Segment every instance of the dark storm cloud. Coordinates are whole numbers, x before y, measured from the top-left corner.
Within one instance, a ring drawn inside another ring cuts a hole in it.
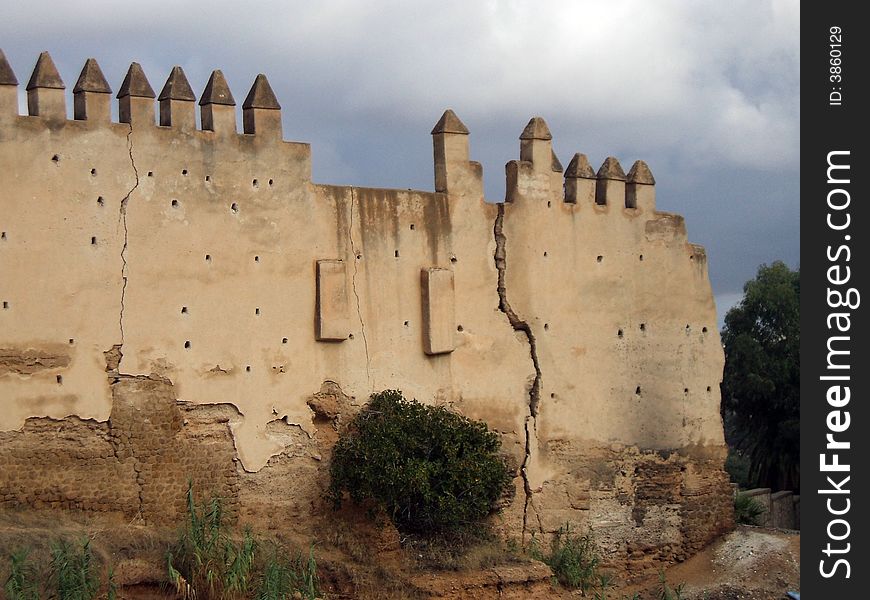
[[[15,2],[5,8],[0,28],[0,45],[24,83],[39,51],[49,49],[70,89],[86,57],[95,56],[116,90],[130,62],[138,61],[158,90],[174,64],[182,65],[198,93],[213,68],[222,68],[237,98],[243,98],[257,73],[266,72],[284,108],[286,137],[312,142],[314,178],[324,182],[432,189],[431,143],[427,134],[445,107],[453,107],[471,131],[472,156],[484,164],[487,199],[500,200],[504,193],[504,163],[518,155],[518,135],[531,115],[544,115],[554,135],[554,147],[564,163],[576,151],[586,152],[594,164],[613,154],[627,167],[638,157],[650,163],[658,182],[660,209],[685,214],[691,239],[708,247],[712,283],[720,305],[730,303],[760,263],[781,259],[798,266],[799,8],[798,0],[738,1],[726,3],[614,1],[449,1],[287,2],[120,2],[95,0],[87,2]]]

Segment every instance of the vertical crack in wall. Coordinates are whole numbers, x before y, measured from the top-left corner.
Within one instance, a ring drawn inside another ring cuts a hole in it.
[[[121,355],[125,337],[123,320],[124,316],[126,288],[127,288],[128,268],[126,256],[128,245],[127,208],[129,199],[133,192],[138,188],[139,182],[139,177],[137,168],[134,162],[132,136],[133,128],[131,123],[127,135],[127,141],[128,151],[132,168],[135,176],[135,182],[133,186],[122,199],[120,204],[119,219],[119,223],[123,228],[123,242],[120,255],[122,265],[121,270],[122,286],[120,302],[120,306],[119,323],[121,347],[119,351]]]
[[[503,226],[505,211],[505,206],[502,202],[498,207],[498,211],[494,226],[494,234],[496,245],[494,258],[498,276],[497,288],[499,299],[499,308],[508,318],[510,323],[514,330],[523,332],[527,339],[529,346],[530,355],[535,371],[535,377],[529,391],[528,413],[525,419],[524,427],[525,443],[525,454],[520,470],[523,481],[525,497],[522,532],[523,538],[528,528],[528,513],[531,503],[533,493],[527,471],[532,453],[532,430],[536,431],[536,422],[540,398],[542,374],[537,353],[536,340],[529,324],[518,316],[510,305],[507,297],[506,280],[506,237],[503,232]],[[539,531],[543,529],[538,516]]]
[[[366,360],[366,368],[367,380],[370,388],[372,385],[370,366],[370,359],[366,333],[365,323],[362,315],[360,298],[356,286],[356,279],[358,271],[358,264],[357,252],[353,238],[353,220],[355,197],[354,189],[351,185],[350,189],[351,197],[348,237],[352,253],[353,270],[351,282],[351,286],[355,299],[357,313],[362,335]]]

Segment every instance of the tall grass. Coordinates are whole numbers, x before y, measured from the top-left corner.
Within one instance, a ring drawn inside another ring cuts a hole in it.
[[[224,521],[221,501],[217,497],[197,505],[190,484],[187,493],[187,520],[175,546],[167,555],[168,578],[181,600],[232,600],[255,597],[259,600],[287,600],[298,592],[304,598],[313,599],[319,597],[317,568],[312,546],[306,557],[301,551],[292,559],[279,559],[277,548],[269,561],[257,560],[260,545],[254,538],[250,530],[245,530],[240,541],[235,541]]]
[[[671,587],[666,580],[664,572],[660,570],[659,573],[659,578],[660,584],[658,596],[660,600],[682,600],[682,594],[684,586],[683,582],[674,587]]]
[[[287,600],[296,594],[309,600],[313,600],[319,597],[319,582],[317,574],[317,568],[312,545],[306,558],[300,551],[291,561],[279,559],[276,552],[265,565],[256,596],[257,600]]]
[[[203,502],[198,509],[195,501],[192,486],[188,484],[187,497],[188,519],[176,545],[167,555],[167,570],[170,581],[179,596],[186,600],[230,599],[243,597],[250,589],[256,544],[250,531],[246,530],[241,541],[237,542],[232,539],[223,521],[223,511],[220,499],[216,498]]]
[[[58,598],[62,600],[94,600],[100,588],[100,579],[90,545],[90,541],[86,536],[77,544],[72,544],[62,539],[51,545],[50,580]]]
[[[543,552],[534,538],[530,551],[532,557],[545,563],[551,568],[557,581],[564,586],[572,588],[579,588],[584,595],[593,590],[600,592],[610,587],[611,583],[610,577],[600,571],[600,556],[591,534],[587,533],[580,535],[571,532],[570,526],[566,525],[555,534],[550,546],[549,552]]]
[[[39,600],[39,577],[35,567],[28,559],[29,551],[27,548],[10,553],[10,574],[5,583],[4,588],[7,600]]]

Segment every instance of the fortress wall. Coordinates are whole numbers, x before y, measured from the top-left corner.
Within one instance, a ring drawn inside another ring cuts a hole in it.
[[[627,176],[612,158],[596,174],[580,154],[564,170],[554,154],[544,120],[534,118],[521,136],[520,160],[508,162],[505,205],[484,202],[481,166],[470,160],[468,129],[448,110],[433,130],[435,191],[374,189],[312,183],[308,144],[283,141],[280,108],[264,76],[258,76],[243,106],[242,133],[238,133],[233,95],[217,70],[200,98],[202,130],[195,127],[193,94],[180,69],[174,69],[158,100],[137,64],[132,65],[118,95],[122,123],[110,123],[105,78],[89,60],[73,93],[76,120],[67,120],[59,75],[44,53],[29,86],[30,116],[20,116],[12,103],[0,104],[0,166],[2,170],[0,269],[0,396],[3,400],[0,497],[5,507],[96,510],[158,522],[178,519],[189,479],[197,489],[224,497],[232,517],[271,528],[304,523],[306,515],[322,514],[329,453],[339,428],[376,391],[395,387],[422,401],[448,405],[502,433],[505,451],[517,466],[516,493],[499,523],[508,536],[553,532],[566,524],[594,528],[614,563],[642,568],[686,557],[731,524],[730,492],[723,469],[725,449],[718,407],[723,358],[703,249],[688,242],[682,217],[656,211],[654,178],[645,163],[637,162]],[[0,95],[9,96],[9,69],[0,68]],[[71,480],[69,472],[95,475]]]

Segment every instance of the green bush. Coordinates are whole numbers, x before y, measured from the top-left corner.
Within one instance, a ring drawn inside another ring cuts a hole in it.
[[[544,553],[537,544],[537,540],[533,539],[530,551],[532,557],[545,563],[552,569],[554,576],[559,583],[570,588],[579,588],[585,594],[591,590],[596,589],[603,592],[610,586],[610,577],[599,572],[600,556],[591,534],[579,535],[571,532],[570,526],[566,525],[557,532],[551,542],[549,553]]]
[[[741,488],[746,488],[751,487],[750,473],[751,463],[749,459],[738,450],[729,447],[725,463],[725,471],[729,474],[731,481],[737,484]]]
[[[735,514],[735,520],[740,524],[759,525],[760,521],[759,518],[766,510],[762,504],[753,498],[741,492],[735,496],[734,504]]]
[[[356,502],[374,500],[382,505],[398,528],[404,531],[426,533],[467,530],[476,526],[493,510],[493,506],[511,481],[511,473],[499,454],[500,440],[496,433],[489,431],[485,423],[471,420],[441,407],[428,406],[404,399],[400,391],[389,390],[371,395],[370,403],[354,418],[335,446],[330,468],[331,480],[329,493],[336,507],[340,507],[344,491]]]

